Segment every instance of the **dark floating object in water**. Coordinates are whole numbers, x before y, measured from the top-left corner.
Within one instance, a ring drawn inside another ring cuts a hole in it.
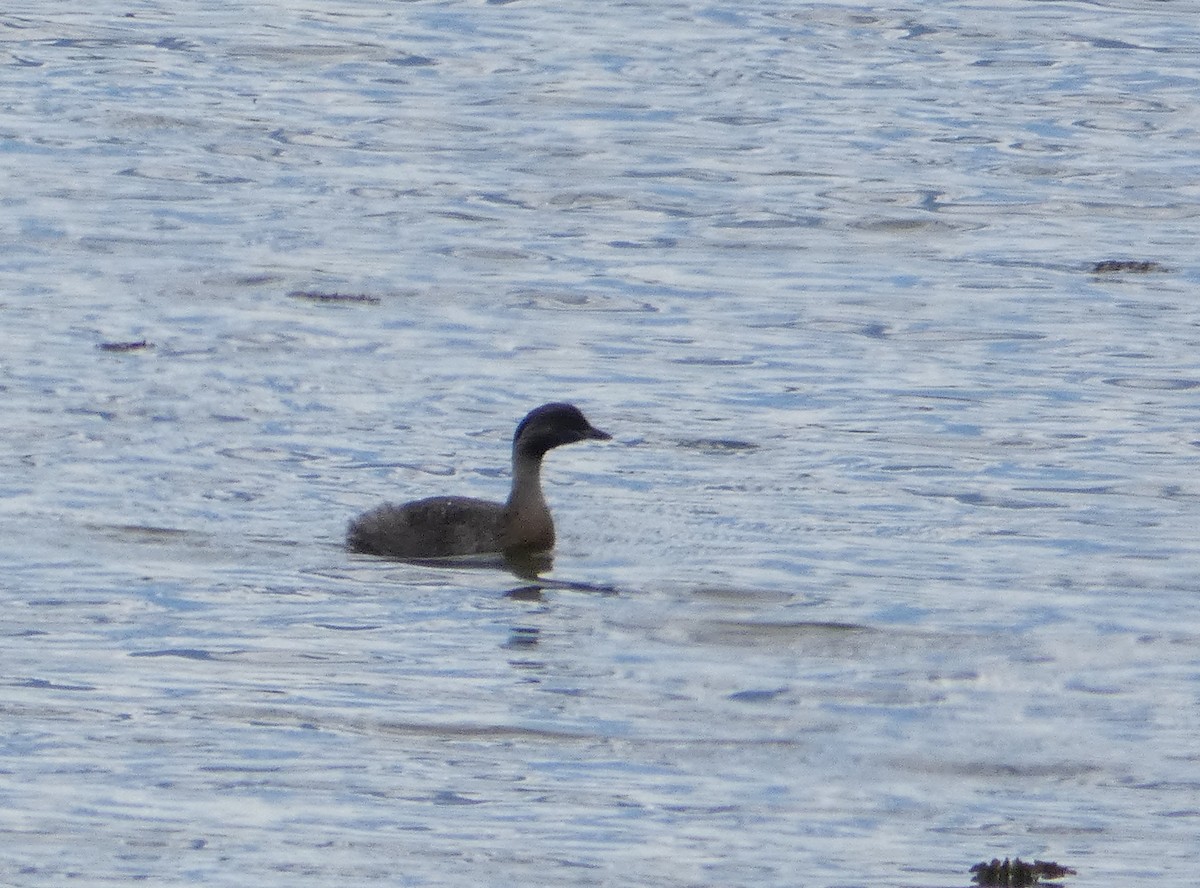
[[[288,294],[289,298],[326,303],[351,303],[376,305],[381,303],[380,297],[366,294],[360,294],[314,291],[293,291]]]
[[[970,872],[974,874],[972,881],[982,886],[1004,886],[1004,888],[1024,888],[1035,885],[1041,880],[1057,880],[1069,875],[1075,875],[1076,871],[1053,862],[1036,860],[1032,863],[1025,862],[1018,857],[1011,861],[1006,857],[1002,862],[994,857],[990,863],[982,862],[971,867]]]
[[[155,347],[145,339],[137,341],[121,342],[106,342],[98,344],[98,348],[103,351],[117,353],[129,352],[150,349]]]
[[[1096,274],[1135,273],[1143,274],[1150,273],[1165,273],[1171,270],[1158,262],[1150,260],[1105,260],[1094,263],[1091,268],[1091,273]]]

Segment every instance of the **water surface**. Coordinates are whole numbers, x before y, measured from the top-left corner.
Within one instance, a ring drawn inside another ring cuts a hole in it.
[[[1179,4],[1027,2],[922,5],[383,3],[95,6],[87,13],[18,6],[1,18],[3,194],[0,517],[4,641],[0,648],[0,873],[5,884],[418,885],[967,885],[970,864],[998,855],[1059,860],[1090,884],[1192,885],[1196,825],[1200,547],[1197,543],[1200,350],[1196,133],[1200,39]],[[573,399],[615,442],[556,450],[545,469],[560,542],[544,589],[504,572],[402,565],[344,553],[345,520],[378,501],[444,493],[503,497],[512,426],[532,405]]]

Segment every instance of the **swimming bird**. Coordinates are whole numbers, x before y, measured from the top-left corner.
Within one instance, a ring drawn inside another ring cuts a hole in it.
[[[565,403],[547,403],[531,411],[517,426],[512,443],[512,486],[506,503],[456,496],[438,496],[398,505],[385,503],[351,520],[346,541],[350,551],[389,557],[421,559],[492,553],[522,556],[551,550],[555,541],[553,521],[541,488],[540,471],[543,458],[551,448],[586,440],[611,440],[611,435],[592,426],[576,406]]]

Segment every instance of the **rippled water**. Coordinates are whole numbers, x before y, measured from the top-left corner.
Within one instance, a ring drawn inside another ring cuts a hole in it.
[[[967,885],[971,863],[997,856],[1051,859],[1080,870],[1072,884],[1191,886],[1198,819],[1200,320],[1198,265],[1200,37],[1185,3],[701,4],[339,3],[98,5],[85,14],[29,3],[0,15],[0,108],[4,445],[0,449],[0,595],[6,617],[0,656],[0,880],[6,884],[421,885]],[[573,399],[616,441],[555,451],[545,474],[560,533],[555,568],[539,587],[499,571],[405,566],[344,553],[344,521],[375,502],[444,492],[503,497],[512,424],[537,402]]]

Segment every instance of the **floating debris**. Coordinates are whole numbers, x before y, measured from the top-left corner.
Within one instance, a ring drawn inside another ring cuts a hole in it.
[[[1075,875],[1076,871],[1053,862],[1036,860],[1032,863],[1024,862],[1019,857],[1010,861],[1007,857],[1002,861],[994,857],[990,863],[982,862],[971,867],[970,872],[974,874],[972,881],[982,886],[1004,886],[1004,888],[1026,888],[1036,884],[1041,880],[1057,880],[1069,875]]]
[[[1151,273],[1165,273],[1171,270],[1158,262],[1150,260],[1105,260],[1094,263],[1090,270],[1092,274],[1107,274],[1130,273],[1144,274]]]
[[[106,342],[98,344],[98,348],[103,351],[117,353],[123,353],[154,348],[153,344],[144,339],[138,341],[120,342]]]
[[[380,297],[367,294],[361,294],[315,291],[293,291],[288,294],[289,298],[326,303],[350,303],[378,305],[381,301]]]

